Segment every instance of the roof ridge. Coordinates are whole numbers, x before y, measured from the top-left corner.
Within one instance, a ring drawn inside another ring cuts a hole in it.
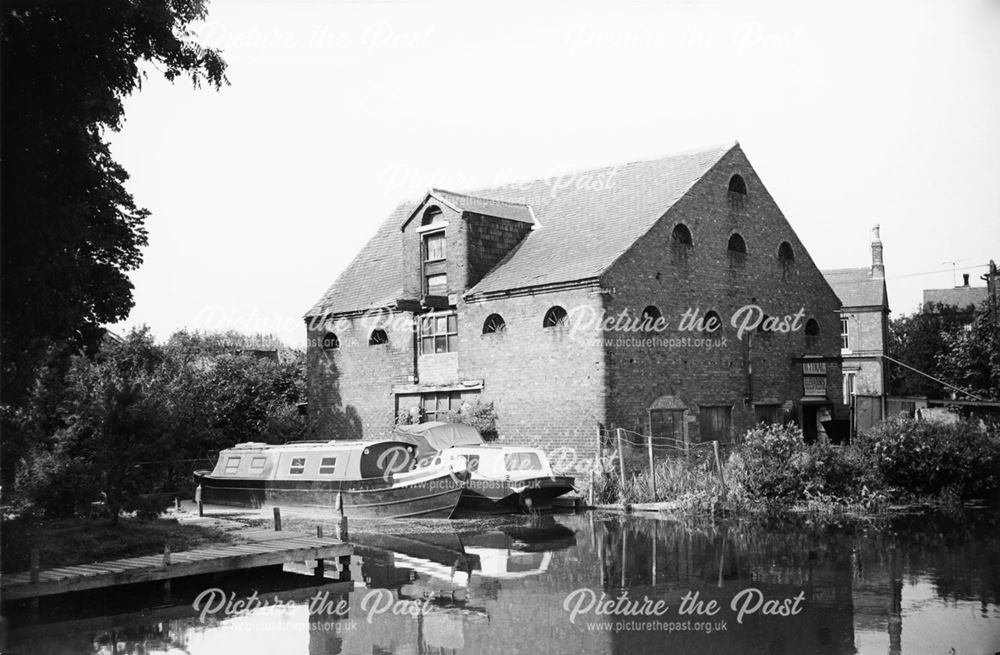
[[[540,182],[558,176],[571,176],[575,177],[587,173],[595,172],[617,167],[625,167],[642,164],[650,164],[719,151],[724,153],[740,145],[738,140],[733,140],[706,147],[693,148],[649,159],[640,159],[623,162],[612,163],[599,166],[591,166],[572,169],[556,170],[548,175],[527,177],[492,186],[468,190],[458,195],[472,195],[478,193],[488,192]]]
[[[463,198],[467,198],[473,200],[485,201],[491,204],[500,204],[519,207],[530,207],[529,203],[516,202],[505,200],[497,199],[474,195],[467,193],[456,192],[441,188],[433,188],[429,191],[432,193],[444,193]]]

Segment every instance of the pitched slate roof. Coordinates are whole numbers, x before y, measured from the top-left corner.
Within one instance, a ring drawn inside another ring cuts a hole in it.
[[[560,175],[460,194],[436,189],[431,192],[461,208],[480,213],[503,211],[506,217],[533,215],[537,227],[470,291],[466,296],[596,278],[600,276],[716,163],[739,144],[728,145],[658,159]],[[357,256],[306,316],[320,316],[388,306],[403,293],[403,273],[400,254],[402,246],[400,228],[420,203],[401,203]]]
[[[838,269],[822,271],[823,275],[841,301],[842,307],[853,307],[888,306],[885,282],[883,278],[873,278],[871,274],[871,268],[864,268]]]
[[[932,302],[964,309],[970,305],[981,306],[988,298],[987,286],[979,287],[963,286],[945,289],[924,289],[923,294],[923,304],[926,305]]]

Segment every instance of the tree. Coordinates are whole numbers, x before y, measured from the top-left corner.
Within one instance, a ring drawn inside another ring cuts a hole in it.
[[[281,442],[302,438],[306,424],[296,405],[305,397],[304,363],[302,355],[267,337],[286,351],[286,362],[223,351],[208,352],[213,346],[230,339],[235,343],[255,343],[263,339],[236,334],[182,334],[173,336],[167,345],[157,345],[146,328],[130,333],[123,343],[107,346],[91,358],[78,353],[60,361],[60,366],[46,366],[23,412],[25,431],[31,434],[29,451],[17,475],[17,489],[40,511],[54,515],[73,513],[103,494],[114,517],[119,509],[156,512],[174,495],[189,493],[193,488],[192,468],[204,465],[221,450],[243,441]]]
[[[949,351],[948,336],[963,328],[972,315],[972,308],[960,309],[951,306],[929,303],[911,315],[903,315],[891,321],[889,327],[889,352],[892,357],[925,373],[954,384],[939,368],[938,356]],[[949,393],[946,387],[914,372],[890,363],[891,390],[894,395],[909,396],[924,396],[932,398],[944,398]]]
[[[985,399],[1000,399],[1000,326],[990,315],[990,311],[982,310],[976,312],[970,325],[944,334],[945,348],[937,355],[936,362],[941,375],[951,383]]]
[[[206,0],[123,0],[39,2],[35,0],[7,0],[0,15],[2,122],[2,200],[0,206],[0,296],[3,300],[0,345],[3,355],[0,397],[6,432],[18,426],[14,416],[29,396],[39,367],[52,348],[95,349],[103,334],[100,325],[125,319],[133,305],[132,286],[126,274],[140,265],[147,238],[144,222],[148,215],[125,189],[128,173],[112,158],[105,137],[106,130],[120,130],[123,117],[123,99],[139,87],[143,79],[140,62],[152,62],[170,81],[187,74],[196,87],[204,82],[217,89],[226,83],[224,61],[218,51],[201,47],[192,39],[189,26],[207,16]],[[4,446],[4,480],[8,479],[22,439],[9,433]]]
[[[890,352],[894,358],[939,379],[982,397],[1000,397],[1000,328],[987,308],[961,308],[931,303],[922,307],[919,312],[899,317],[890,322]],[[890,372],[893,393],[897,395],[925,396],[936,399],[949,398],[951,392],[946,386],[895,365],[891,365]]]

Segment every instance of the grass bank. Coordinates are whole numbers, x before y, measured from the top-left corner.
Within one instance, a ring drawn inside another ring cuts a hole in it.
[[[39,550],[40,565],[43,569],[161,553],[165,545],[169,545],[172,553],[217,544],[234,542],[233,536],[215,528],[180,524],[174,519],[161,519],[146,521],[122,517],[117,525],[112,525],[109,520],[95,520],[80,518],[63,518],[53,519],[24,516],[2,521],[2,573],[14,573],[30,569],[30,552],[33,547]]]

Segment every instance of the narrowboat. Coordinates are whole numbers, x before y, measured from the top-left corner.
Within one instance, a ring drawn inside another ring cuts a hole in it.
[[[487,445],[474,427],[457,423],[429,422],[413,425],[396,426],[394,438],[413,444],[417,449],[418,462],[430,459],[468,470],[471,476],[459,502],[459,511],[503,513],[520,511],[529,512],[551,509],[554,499],[573,490],[575,478],[554,474],[544,451],[532,447]]]
[[[266,505],[308,508],[336,508],[339,501],[345,515],[350,517],[421,518],[450,518],[457,506],[469,477],[467,470],[433,458],[417,462],[415,445],[395,440],[384,439],[373,441],[349,441],[294,442],[281,445],[271,445],[255,442],[241,443],[221,452],[214,470],[195,472],[195,481],[201,488],[201,499],[203,503],[258,508]]]

